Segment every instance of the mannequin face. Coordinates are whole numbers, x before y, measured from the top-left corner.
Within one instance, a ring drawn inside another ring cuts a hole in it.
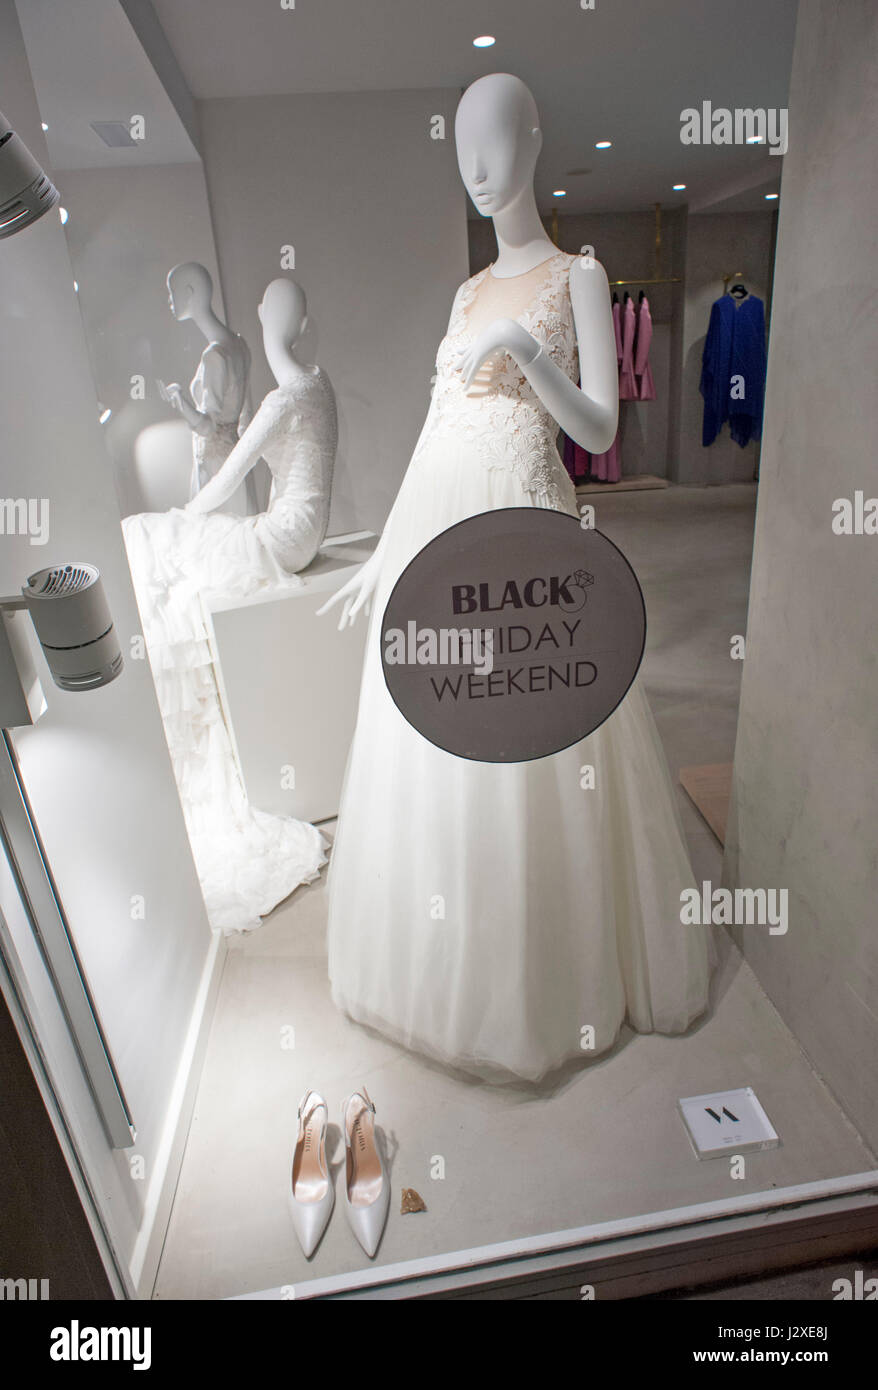
[[[194,313],[210,308],[213,288],[211,278],[208,271],[198,263],[186,263],[175,267],[168,273],[167,282],[170,309],[175,318],[180,321],[192,318]]]
[[[169,304],[172,314],[179,322],[191,318],[191,302],[192,294],[191,287],[184,284],[172,274],[167,281]]]
[[[489,217],[501,213],[524,191],[532,186],[535,166],[542,142],[535,104],[529,91],[519,79],[507,74],[493,74],[476,81],[464,94],[457,110],[455,129],[458,160],[461,177],[472,201],[482,216]]]
[[[295,282],[279,279],[268,284],[257,312],[266,337],[291,345],[301,336],[307,322],[305,294]]]

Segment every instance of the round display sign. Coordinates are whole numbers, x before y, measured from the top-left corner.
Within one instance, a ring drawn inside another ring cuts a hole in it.
[[[519,762],[547,756],[580,741],[604,722],[622,700],[637,673],[644,651],[646,624],[643,596],[634,572],[619,549],[598,530],[583,528],[577,516],[546,509],[528,507],[492,510],[469,518],[436,535],[409,563],[391,593],[381,624],[382,661],[386,685],[401,714],[430,742],[457,756],[485,762]]]

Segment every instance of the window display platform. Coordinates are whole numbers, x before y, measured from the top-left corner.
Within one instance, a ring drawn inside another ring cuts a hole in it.
[[[299,1097],[307,1086],[317,1086],[330,1104],[329,1155],[340,1194],[338,1105],[347,1093],[365,1084],[377,1107],[377,1123],[386,1136],[393,1195],[387,1229],[372,1268],[503,1242],[865,1172],[877,1164],[726,936],[718,931],[721,962],[714,979],[710,1014],[684,1038],[623,1034],[613,1051],[541,1088],[488,1086],[441,1069],[350,1023],[331,1005],[325,958],[326,876],[293,894],[253,936],[231,940],[199,1092],[154,1296],[161,1299],[234,1297],[357,1272],[367,1264],[338,1206],[315,1257],[304,1260],[285,1204]],[[641,579],[649,615],[645,680],[673,774],[686,764],[728,761],[732,755],[741,664],[729,658],[729,635],[744,630],[755,488],[743,485],[698,491],[674,488],[599,501],[596,524],[621,546]],[[781,1138],[778,1149],[746,1155],[746,1177],[733,1180],[728,1159],[697,1160],[676,1108],[680,1097],[751,1085]],[[680,786],[678,797],[697,879],[720,880],[721,847]],[[416,1187],[428,1211],[400,1216],[401,1187]],[[444,1180],[431,1179],[438,1158],[444,1161]]]

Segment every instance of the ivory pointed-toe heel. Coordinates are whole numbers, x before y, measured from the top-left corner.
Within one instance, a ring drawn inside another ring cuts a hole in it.
[[[289,1192],[289,1204],[297,1237],[306,1257],[310,1257],[316,1248],[328,1223],[334,1204],[335,1196],[326,1158],[326,1142],[328,1110],[325,1100],[310,1088],[303,1096],[298,1108],[299,1129],[294,1154]]]
[[[360,1245],[370,1257],[375,1256],[387,1219],[390,1197],[390,1181],[375,1131],[375,1108],[365,1088],[350,1095],[342,1105],[342,1131],[345,1143],[345,1208],[349,1224]]]

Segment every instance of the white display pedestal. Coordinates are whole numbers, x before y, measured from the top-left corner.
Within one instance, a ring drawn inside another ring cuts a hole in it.
[[[327,539],[313,562],[299,575],[304,584],[279,584],[248,600],[211,599],[206,616],[214,654],[217,681],[241,776],[251,805],[266,812],[293,816],[312,823],[336,816],[346,760],[355,725],[367,622],[364,618],[339,633],[337,610],[318,619],[317,610],[371,555],[378,541],[369,531]]]

